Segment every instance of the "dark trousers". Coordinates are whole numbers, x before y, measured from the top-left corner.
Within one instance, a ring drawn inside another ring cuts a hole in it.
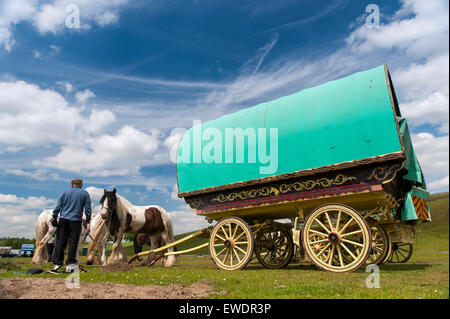
[[[46,245],[48,256],[48,262],[51,262],[52,261],[52,257],[54,249],[55,243],[47,243]]]
[[[79,238],[81,231],[81,221],[71,221],[64,219],[60,219],[57,228],[56,236],[56,240],[53,255],[53,263],[56,265],[63,265],[64,259],[64,251],[68,243],[69,246],[68,255],[66,262],[67,265],[72,264],[77,264],[76,254]]]

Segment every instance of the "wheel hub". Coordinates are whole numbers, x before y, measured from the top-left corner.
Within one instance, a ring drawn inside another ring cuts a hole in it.
[[[335,233],[336,232],[331,232],[328,237],[328,238],[330,242],[330,243],[335,244],[339,242],[340,238],[339,234]]]
[[[228,248],[232,247],[232,242],[230,240],[226,240],[224,243],[224,245],[227,249]]]

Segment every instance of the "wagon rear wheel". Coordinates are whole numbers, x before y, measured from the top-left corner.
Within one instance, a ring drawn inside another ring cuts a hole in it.
[[[368,223],[370,226],[372,238],[372,243],[371,248],[368,259],[367,258],[366,264],[374,264],[379,265],[385,262],[387,258],[391,252],[391,243],[387,233],[382,226],[378,224],[374,219],[368,219]]]
[[[290,233],[285,230],[275,230],[259,231],[256,237],[255,253],[258,260],[265,268],[276,269],[286,267],[291,261],[294,251],[294,245]]]
[[[325,270],[333,272],[348,272],[356,270],[360,267],[365,264],[369,254],[371,245],[371,236],[369,227],[365,219],[357,212],[349,207],[338,204],[320,206],[315,210],[306,218],[302,235],[302,242],[309,259],[317,266]]]
[[[254,244],[253,234],[246,222],[239,218],[235,217],[221,219],[213,229],[211,233],[209,244],[210,255],[217,267],[223,270],[236,270],[243,269],[250,261],[253,254]]]
[[[411,257],[413,253],[413,246],[412,244],[400,243],[393,243],[392,246],[392,251],[390,256],[389,257],[388,262],[391,263],[406,263]]]

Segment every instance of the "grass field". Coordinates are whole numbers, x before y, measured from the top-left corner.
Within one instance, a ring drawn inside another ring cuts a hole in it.
[[[138,285],[167,285],[172,284],[187,285],[204,279],[213,286],[215,290],[226,293],[212,295],[213,298],[444,298],[449,299],[449,237],[448,210],[449,204],[448,193],[432,195],[431,205],[433,223],[417,226],[417,240],[411,260],[405,264],[385,264],[380,266],[380,288],[368,289],[365,284],[368,275],[363,268],[353,273],[336,274],[322,271],[309,264],[292,265],[280,270],[268,270],[256,263],[250,263],[245,270],[230,272],[218,270],[207,255],[201,257],[191,256],[181,256],[177,266],[172,268],[163,268],[159,262],[151,268],[135,266],[136,272],[103,273],[98,266],[86,266],[87,272],[81,274],[81,282],[105,282]],[[20,274],[31,267],[29,258],[15,258],[14,262],[22,262],[19,269],[0,271],[0,279],[11,277],[30,277],[31,275]],[[43,277],[52,277],[65,275],[33,275]],[[44,267],[48,270],[50,265]]]

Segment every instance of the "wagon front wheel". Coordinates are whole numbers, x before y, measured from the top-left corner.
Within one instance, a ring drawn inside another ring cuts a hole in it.
[[[365,219],[357,212],[349,207],[338,204],[320,206],[315,210],[306,218],[302,235],[302,242],[305,250],[310,260],[317,266],[325,270],[333,272],[350,272],[355,270],[364,265],[369,255],[371,244],[371,236],[370,229]]]
[[[253,254],[254,242],[252,231],[246,222],[239,218],[235,217],[221,219],[213,229],[211,233],[209,244],[210,255],[217,267],[223,270],[236,270],[243,269],[250,261]]]

